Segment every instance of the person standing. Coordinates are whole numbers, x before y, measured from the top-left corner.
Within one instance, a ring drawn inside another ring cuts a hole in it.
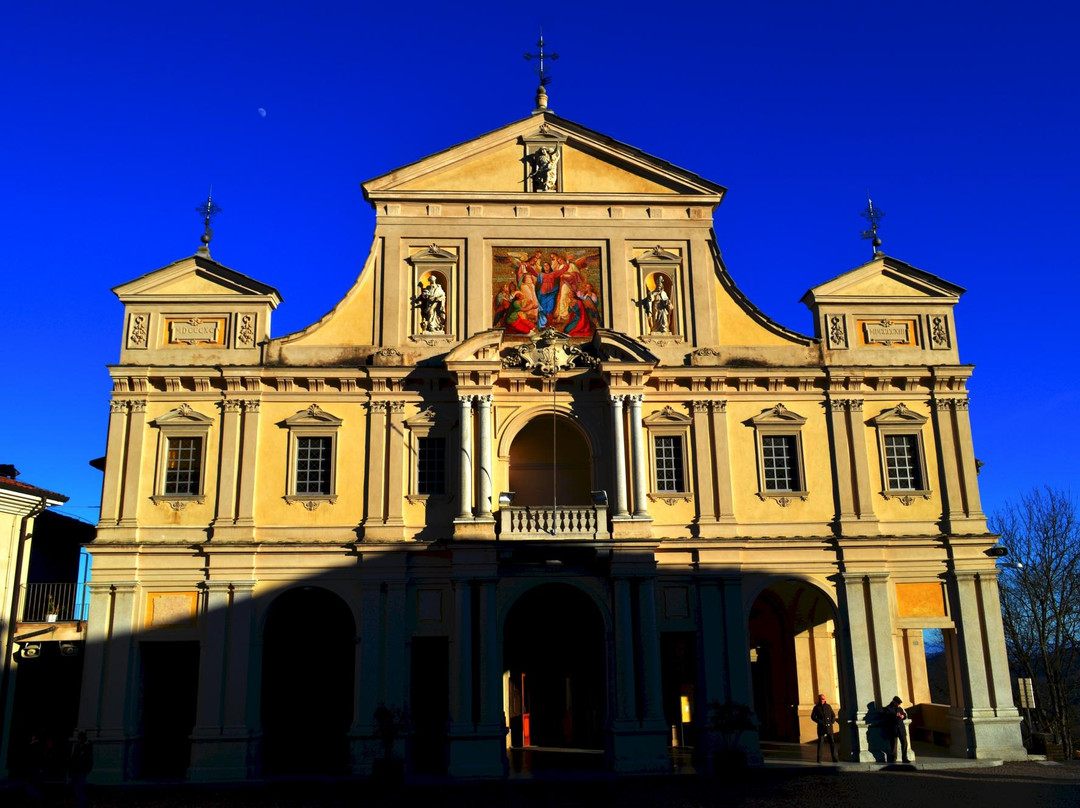
[[[889,743],[888,759],[890,763],[894,763],[896,759],[897,741],[900,745],[903,763],[909,763],[906,723],[907,716],[902,707],[902,699],[896,695],[889,705],[885,709],[885,728]]]
[[[93,756],[91,743],[89,742],[85,731],[80,730],[77,734],[75,743],[72,748],[69,764],[69,775],[71,779],[74,794],[75,808],[85,808],[87,803],[86,790],[87,777],[93,766]]]
[[[812,710],[811,717],[817,727],[817,762],[821,764],[822,748],[822,739],[827,739],[830,747],[832,762],[838,762],[833,732],[833,726],[836,722],[836,717],[832,706],[828,703],[824,694],[819,694],[818,702]]]

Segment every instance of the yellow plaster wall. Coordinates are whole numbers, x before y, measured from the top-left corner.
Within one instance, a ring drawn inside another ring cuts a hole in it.
[[[719,345],[726,346],[791,346],[793,342],[771,331],[752,318],[731,296],[717,278],[715,285],[717,306]],[[696,269],[716,273],[719,269],[714,265],[706,268],[699,267]]]
[[[259,429],[258,481],[256,487],[255,521],[260,525],[273,526],[296,525],[297,538],[303,539],[303,526],[328,526],[359,523],[364,516],[363,506],[366,487],[367,413],[362,400],[336,400],[332,401],[294,400],[286,402],[263,399]],[[288,492],[289,430],[280,423],[305,408],[315,402],[325,411],[343,420],[336,440],[336,504],[323,503],[312,512],[299,503],[288,504],[284,498]]]
[[[563,191],[570,193],[607,193],[676,194],[675,190],[641,176],[629,172],[624,168],[617,166],[565,144],[562,150],[563,172]]]
[[[152,424],[155,419],[177,408],[182,402],[163,402],[150,400],[147,404],[145,426],[142,437],[137,519],[141,526],[199,526],[208,524],[215,516],[218,473],[218,460],[220,453],[221,413],[215,402],[203,400],[189,400],[192,410],[213,420],[205,439],[202,490],[205,499],[202,504],[191,502],[178,512],[166,504],[157,504],[149,498],[160,493],[157,471],[164,458],[159,456],[160,430]],[[131,491],[124,496],[135,495]]]
[[[936,442],[930,412],[926,406],[916,402],[895,400],[897,401],[875,401],[864,406],[863,418],[875,514],[883,521],[909,522],[914,521],[924,522],[940,519],[942,514],[942,492],[939,480]],[[884,470],[877,428],[864,422],[884,411],[895,407],[902,402],[911,410],[929,419],[920,429],[925,464],[924,475],[924,486],[932,492],[929,501],[921,496],[915,497],[910,505],[905,505],[892,495],[887,501],[881,494],[885,489]]]
[[[438,170],[401,184],[398,189],[408,191],[421,191],[430,190],[483,192],[524,192],[525,167],[522,161],[524,152],[522,146],[513,139],[484,153],[472,156],[466,161],[455,164],[443,170]]]
[[[375,305],[374,294],[376,273],[380,271],[378,256],[379,240],[376,239],[364,267],[356,281],[346,294],[323,319],[311,325],[288,340],[288,345],[331,345],[338,346],[375,344]],[[395,305],[397,301],[390,301],[389,305]]]
[[[794,496],[783,509],[771,496],[763,500],[758,497],[758,464],[755,429],[743,422],[778,403],[761,400],[754,402],[728,402],[727,418],[731,464],[734,510],[741,524],[785,522],[789,526],[783,530],[785,535],[804,535],[808,528],[801,523],[819,524],[832,520],[834,512],[830,451],[826,419],[822,416],[820,401],[779,400],[790,410],[808,419],[801,431],[805,484],[808,495],[805,502]]]
[[[920,582],[918,583],[896,583],[896,593],[898,617],[947,617],[944,586],[939,582]]]

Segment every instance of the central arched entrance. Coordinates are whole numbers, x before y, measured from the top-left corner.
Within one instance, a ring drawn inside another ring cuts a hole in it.
[[[603,620],[595,604],[580,590],[568,584],[552,583],[539,586],[522,595],[510,610],[504,628],[504,665],[511,748],[515,750],[603,750],[606,712],[606,686]],[[597,754],[594,759],[597,766],[603,766],[603,757]]]
[[[283,593],[271,604],[264,633],[261,712],[263,733],[262,771],[265,776],[305,774],[345,774],[348,762],[348,731],[352,721],[355,647],[355,625],[349,608],[338,596],[322,588],[306,586]]]
[[[516,493],[514,505],[549,506],[556,502],[560,505],[586,505],[591,503],[590,494],[592,487],[592,466],[588,442],[577,426],[564,416],[540,415],[532,420],[517,433],[510,447],[509,486]]]

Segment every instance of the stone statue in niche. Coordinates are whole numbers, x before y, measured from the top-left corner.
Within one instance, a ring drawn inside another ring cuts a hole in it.
[[[412,299],[413,308],[418,308],[420,313],[420,333],[429,334],[438,334],[445,333],[446,325],[446,293],[435,272],[427,276],[426,286],[422,280],[419,284],[420,290]]]
[[[552,191],[556,190],[558,171],[559,154],[556,146],[541,146],[528,157],[531,167],[530,177],[533,191]]]
[[[663,274],[657,274],[652,277],[653,282],[652,287],[640,303],[646,315],[649,332],[653,334],[666,334],[671,333],[671,315],[672,303],[669,291],[670,282]]]

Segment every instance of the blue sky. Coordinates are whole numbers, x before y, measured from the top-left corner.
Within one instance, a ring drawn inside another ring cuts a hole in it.
[[[881,230],[886,253],[968,288],[957,311],[961,360],[976,365],[971,410],[986,510],[1034,484],[1075,486],[1079,441],[1068,419],[1080,401],[1080,382],[1068,359],[1077,343],[1074,307],[1080,285],[1073,249],[1080,213],[1077,145],[1080,73],[1074,51],[1080,4],[1039,2],[619,3],[472,4],[284,2],[89,3],[60,0],[8,5],[0,23],[3,53],[0,211],[6,251],[3,373],[0,377],[0,462],[15,463],[26,481],[70,495],[66,512],[95,522],[101,478],[86,462],[104,454],[110,385],[105,366],[119,357],[122,308],[109,288],[195,252],[202,227],[194,210],[211,185],[223,211],[215,222],[214,259],[279,289],[286,301],[273,317],[275,336],[304,327],[330,309],[353,283],[368,252],[374,223],[359,183],[529,114],[536,82],[522,53],[533,50],[541,23],[550,49],[560,53],[549,89],[553,111],[729,187],[714,224],[729,270],[748,297],[783,325],[808,334],[813,326],[799,299],[808,288],[865,262],[871,250],[859,237],[867,188],[886,215]]]

